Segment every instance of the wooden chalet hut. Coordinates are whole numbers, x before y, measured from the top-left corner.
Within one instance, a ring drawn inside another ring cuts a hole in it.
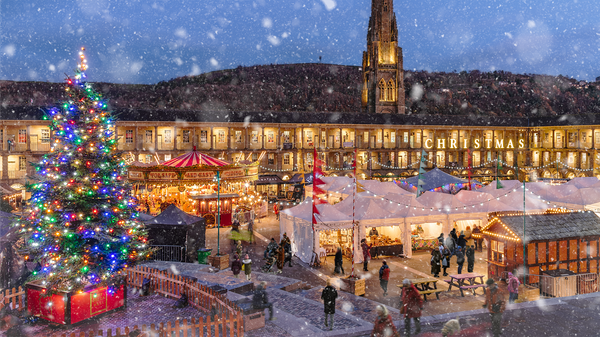
[[[567,212],[559,210],[549,210],[544,213],[538,214],[527,214],[524,219],[522,213],[502,214],[492,214],[488,223],[482,230],[482,234],[488,241],[488,276],[495,278],[501,278],[503,272],[511,272],[523,265],[523,232],[525,219],[525,237],[527,244],[525,270],[531,275],[541,275],[543,271],[561,269],[570,271],[574,273],[597,273],[600,269],[599,241],[600,237],[600,218],[593,212]],[[531,277],[528,283],[538,282],[537,277]]]

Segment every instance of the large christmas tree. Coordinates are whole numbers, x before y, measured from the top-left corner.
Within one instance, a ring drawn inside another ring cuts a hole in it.
[[[35,166],[40,181],[26,186],[31,195],[23,217],[18,222],[28,260],[39,261],[41,268],[33,274],[35,279],[45,279],[44,285],[51,291],[62,290],[78,291],[89,284],[96,284],[112,286],[123,281],[124,269],[149,255],[146,232],[142,223],[137,220],[136,201],[132,196],[130,186],[126,181],[126,165],[121,153],[117,149],[117,141],[114,130],[115,120],[102,97],[86,80],[87,63],[82,49],[80,53],[81,60],[73,78],[67,78],[66,99],[60,106],[48,110],[45,117],[51,121],[52,139],[51,151]]]

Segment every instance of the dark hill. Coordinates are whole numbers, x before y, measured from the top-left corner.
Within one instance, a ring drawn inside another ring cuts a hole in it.
[[[114,108],[193,110],[200,111],[311,111],[334,112],[361,112],[361,72],[359,67],[322,64],[288,64],[244,67],[179,78],[150,85],[96,83],[96,88],[105,94]],[[483,73],[475,70],[470,72],[450,73],[406,72],[405,78],[407,111],[413,114],[456,115],[472,115],[510,117],[594,114],[600,112],[598,82],[589,83],[560,76],[524,75],[499,71]],[[61,99],[63,91],[62,83],[0,81],[1,107],[18,106],[41,106],[52,105]]]

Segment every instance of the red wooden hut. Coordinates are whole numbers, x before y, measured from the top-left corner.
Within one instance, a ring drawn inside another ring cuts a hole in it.
[[[503,272],[512,272],[516,269],[523,266],[523,247],[524,233],[527,244],[526,251],[525,271],[530,275],[541,275],[544,271],[557,270],[567,270],[575,274],[590,273],[598,273],[600,260],[600,218],[593,212],[570,212],[559,210],[549,210],[544,213],[528,214],[524,217],[522,213],[502,214],[493,214],[487,225],[482,230],[482,234],[488,241],[488,254],[487,259],[489,276],[495,278],[501,277]],[[531,277],[527,283],[538,283],[538,277]]]

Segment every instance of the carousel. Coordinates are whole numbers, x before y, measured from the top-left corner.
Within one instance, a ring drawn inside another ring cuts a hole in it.
[[[258,179],[258,163],[243,164],[239,163],[232,163],[203,154],[195,150],[157,165],[152,165],[136,162],[131,163],[128,170],[128,179],[135,187],[134,193],[139,200],[141,211],[154,215],[158,214],[171,204],[175,204],[179,208],[188,213],[205,218],[208,226],[215,225],[220,214],[220,226],[228,226],[232,224],[234,213],[239,209],[251,207],[254,202],[258,201],[258,196],[253,200],[254,192],[252,182]]]

